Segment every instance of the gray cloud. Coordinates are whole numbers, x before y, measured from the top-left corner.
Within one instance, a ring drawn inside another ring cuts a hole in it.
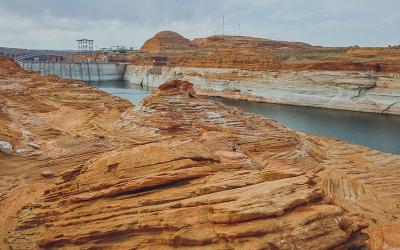
[[[138,47],[148,38],[160,30],[174,30],[189,38],[201,37],[222,33],[222,15],[226,18],[226,34],[238,34],[240,25],[240,34],[276,39],[307,42],[313,44],[333,46],[344,46],[357,44],[367,46],[385,46],[389,44],[400,44],[400,33],[398,29],[400,22],[400,16],[397,12],[400,7],[400,1],[394,0],[297,0],[204,0],[200,1],[186,0],[112,0],[0,0],[0,46],[39,48],[76,48],[75,39],[82,37],[94,38],[98,48],[117,44]]]

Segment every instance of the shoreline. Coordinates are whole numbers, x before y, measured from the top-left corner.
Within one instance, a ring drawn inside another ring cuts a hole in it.
[[[268,103],[353,111],[370,113],[400,115],[400,73],[364,71],[327,71],[318,70],[302,71],[268,71],[246,70],[235,68],[178,67],[162,66],[147,66],[131,64],[123,64],[123,70],[114,67],[119,64],[102,65],[100,68],[98,63],[93,63],[93,67],[98,69],[93,72],[89,71],[89,64],[84,64],[88,71],[83,70],[83,63],[78,68],[74,67],[80,75],[65,72],[61,70],[61,66],[53,68],[53,74],[63,77],[83,80],[98,79],[106,79],[105,75],[115,77],[111,79],[122,79],[131,83],[147,86],[156,87],[169,80],[186,80],[194,83],[194,88],[200,93],[210,96],[218,96],[232,99]],[[21,63],[29,71],[33,67],[28,63]],[[42,75],[49,75],[51,71],[43,69]]]
[[[338,72],[316,71],[289,72],[283,73],[234,69],[177,67],[161,67],[128,65],[125,74],[124,80],[133,83],[141,83],[146,86],[157,87],[163,82],[175,79],[186,80],[194,83],[195,90],[205,95],[260,102],[343,110],[371,113],[400,115],[400,74],[376,74],[372,72]]]
[[[362,110],[350,109],[336,108],[332,107],[320,106],[305,105],[286,102],[274,101],[268,100],[264,98],[259,96],[245,95],[238,94],[234,92],[223,91],[217,92],[210,89],[195,88],[196,92],[200,95],[208,97],[217,97],[224,98],[232,100],[238,100],[257,103],[273,104],[280,105],[285,105],[297,107],[307,107],[312,108],[332,110],[352,112],[359,113],[366,113],[387,116],[392,116],[399,117],[400,114],[386,113]]]

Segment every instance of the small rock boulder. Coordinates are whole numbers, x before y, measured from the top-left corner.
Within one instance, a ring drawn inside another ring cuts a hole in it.
[[[174,94],[174,93],[178,94],[182,94],[188,97],[196,98],[196,94],[193,88],[193,84],[187,81],[181,80],[172,80],[162,84],[158,87],[159,92],[160,90],[162,94]]]
[[[21,130],[22,136],[28,139],[32,139],[33,137],[32,133],[29,131],[25,130]]]
[[[42,172],[42,176],[46,178],[50,178],[54,177],[54,172],[50,171],[51,170],[47,170]]]
[[[18,154],[20,154],[24,152],[25,150],[20,148],[16,148],[15,152]]]
[[[29,146],[36,149],[39,149],[39,145],[37,143],[33,142],[29,142],[28,145]]]
[[[83,165],[80,165],[76,167],[68,170],[63,171],[60,175],[61,175],[62,182],[66,182],[70,180],[79,174],[83,167]]]
[[[6,155],[11,155],[13,149],[11,144],[9,142],[5,141],[0,141],[0,151]]]

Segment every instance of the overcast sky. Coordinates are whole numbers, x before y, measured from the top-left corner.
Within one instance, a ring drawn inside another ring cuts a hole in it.
[[[339,46],[359,45],[364,46],[386,46],[390,44],[400,44],[400,0],[141,0],[0,0],[0,46],[32,48],[65,49],[77,49],[76,39],[85,37],[94,39],[97,48],[121,45],[140,47],[145,40],[161,30],[173,30],[188,38],[203,37],[222,33],[222,16],[225,16],[225,34],[238,34],[282,40],[307,42],[316,45]]]

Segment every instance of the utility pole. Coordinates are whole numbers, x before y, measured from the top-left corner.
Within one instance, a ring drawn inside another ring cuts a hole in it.
[[[222,22],[223,20],[222,25],[222,35],[224,35],[224,30],[225,24],[224,17],[223,15],[223,19]]]

